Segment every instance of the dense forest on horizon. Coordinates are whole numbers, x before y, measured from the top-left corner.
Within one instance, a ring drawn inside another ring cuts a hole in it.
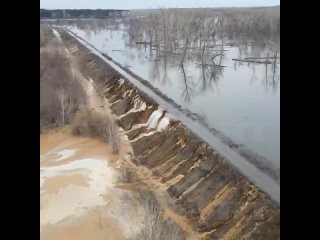
[[[104,18],[116,16],[122,16],[130,11],[126,10],[106,9],[56,9],[54,10],[40,9],[40,19],[50,19],[54,18],[57,19],[70,18]]]

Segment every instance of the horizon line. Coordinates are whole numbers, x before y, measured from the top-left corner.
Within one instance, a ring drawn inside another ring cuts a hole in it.
[[[152,8],[142,8],[124,9],[106,8],[41,8],[40,6],[40,10],[128,10],[126,11],[135,10],[148,10],[167,9],[202,9],[200,8],[206,9],[233,8],[257,8],[276,7],[280,7],[280,5],[274,5],[270,6],[240,6],[229,7],[231,6],[225,7],[172,7],[168,8],[164,7]]]

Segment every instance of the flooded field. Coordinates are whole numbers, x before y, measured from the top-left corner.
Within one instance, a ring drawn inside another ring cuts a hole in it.
[[[244,42],[240,39],[217,39],[215,44],[202,49],[198,47],[191,47],[186,53],[185,59],[181,65],[181,56],[183,52],[176,51],[176,53],[162,51],[147,43],[141,44],[131,36],[132,27],[127,23],[120,20],[112,23],[102,24],[95,20],[70,21],[61,24],[121,65],[149,82],[162,93],[166,95],[182,107],[196,114],[211,127],[219,131],[236,143],[239,148],[243,147],[267,161],[276,169],[280,169],[280,50],[277,42],[268,45],[255,42]]]
[[[122,156],[114,157],[104,143],[98,140],[87,138],[76,137],[62,131],[57,131],[53,133],[40,135],[40,144],[41,148],[40,157],[40,196],[41,194],[40,217],[41,239],[126,239],[141,227],[143,216],[143,211],[133,199],[130,204],[122,199],[130,198],[130,192],[118,189],[113,186],[118,180],[116,171],[112,165]],[[128,219],[133,220],[130,225]],[[125,213],[122,209],[126,209]]]

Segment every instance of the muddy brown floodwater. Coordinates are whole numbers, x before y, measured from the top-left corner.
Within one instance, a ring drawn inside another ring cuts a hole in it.
[[[118,160],[127,158],[125,144],[119,155],[112,155],[109,146],[99,140],[95,139],[73,136],[65,129],[61,129],[50,133],[40,135],[40,234],[42,240],[59,239],[59,240],[70,239],[93,239],[97,240],[102,239],[126,239],[132,234],[139,231],[142,227],[144,214],[143,210],[135,200],[131,197],[132,193],[128,190],[116,188],[115,185],[118,180],[118,174],[115,166]]]

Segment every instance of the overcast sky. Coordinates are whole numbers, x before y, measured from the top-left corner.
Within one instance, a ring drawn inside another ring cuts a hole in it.
[[[53,9],[116,9],[139,9],[160,8],[158,7],[167,8],[180,8],[203,7],[241,7],[264,6],[271,6],[280,5],[280,0],[40,0],[40,8]]]

